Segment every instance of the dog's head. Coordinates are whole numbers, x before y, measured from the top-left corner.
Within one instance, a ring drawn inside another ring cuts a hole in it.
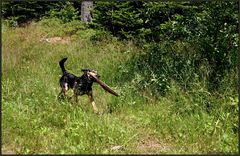
[[[84,76],[85,74],[88,78],[89,79],[94,81],[96,80],[92,77],[95,76],[96,78],[100,78],[100,75],[98,75],[97,71],[93,69],[82,69],[83,73],[84,71]]]
[[[93,82],[95,82],[99,84],[100,84],[100,85],[103,89],[116,96],[120,96],[115,92],[105,83],[99,79],[100,77],[100,75],[98,75],[96,70],[88,69],[82,69],[82,72],[83,70],[85,76],[87,76],[87,78]]]

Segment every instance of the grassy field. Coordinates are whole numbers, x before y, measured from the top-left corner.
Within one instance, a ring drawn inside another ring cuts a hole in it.
[[[121,76],[129,60],[134,56],[144,52],[144,50],[137,47],[131,42],[122,42],[112,37],[102,37],[97,30],[87,29],[83,25],[76,22],[61,24],[56,20],[43,20],[39,22],[32,22],[29,26],[18,28],[9,28],[3,24],[2,37],[2,67],[2,153],[19,153],[23,154],[32,153],[44,154],[53,153],[72,154],[76,153],[87,154],[112,154],[169,153],[173,154],[180,153],[238,153],[238,100],[233,81],[237,76],[236,72],[225,77],[223,84],[229,84],[221,94],[209,93],[203,82],[193,83],[191,92],[184,90],[172,80],[170,90],[163,96],[157,98],[151,95],[148,90],[140,92],[133,84],[135,79],[124,81]],[[70,101],[58,101],[57,96],[60,90],[59,83],[61,72],[58,62],[64,57],[68,57],[65,68],[77,75],[81,75],[81,68],[90,68],[97,69],[101,79],[122,95],[118,98],[106,93],[99,85],[94,84],[93,89],[96,104],[100,111],[99,115],[94,113],[87,96],[81,96],[78,105]],[[213,106],[211,112],[202,109],[201,105],[207,103]],[[46,42],[47,38],[53,40]]]

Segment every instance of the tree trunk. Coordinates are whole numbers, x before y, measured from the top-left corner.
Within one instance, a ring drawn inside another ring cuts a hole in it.
[[[86,23],[92,22],[91,11],[91,10],[93,6],[93,1],[91,0],[84,0],[83,2],[82,0],[81,7],[81,21],[85,22]]]

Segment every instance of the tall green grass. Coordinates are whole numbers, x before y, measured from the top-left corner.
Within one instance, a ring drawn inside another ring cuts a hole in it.
[[[3,45],[2,62],[3,66],[2,87],[2,137],[3,151],[9,149],[16,153],[65,153],[70,154],[77,153],[86,154],[93,153],[97,154],[140,153],[236,153],[238,138],[237,118],[238,110],[237,105],[238,101],[235,85],[236,74],[227,75],[223,82],[224,86],[221,93],[209,93],[203,81],[195,81],[191,86],[191,90],[185,90],[176,81],[170,81],[168,86],[171,86],[164,96],[156,96],[151,93],[150,89],[146,88],[140,91],[138,86],[141,79],[141,71],[136,72],[129,69],[132,58],[144,52],[144,49],[138,48],[131,42],[122,42],[110,35],[100,31],[91,29],[79,22],[74,22],[62,24],[56,19],[45,19],[37,23],[32,23],[24,28],[9,28],[3,24]],[[68,101],[58,101],[57,96],[60,90],[58,81],[62,73],[57,62],[64,57],[68,57],[65,68],[77,75],[81,75],[81,68],[95,68],[99,73],[102,79],[122,96],[115,97],[107,93],[98,85],[94,84],[93,89],[96,104],[100,111],[100,116],[94,113],[87,96],[81,96],[78,104]],[[64,44],[58,43],[52,44],[40,40],[44,38],[56,36],[72,38],[70,43]]]

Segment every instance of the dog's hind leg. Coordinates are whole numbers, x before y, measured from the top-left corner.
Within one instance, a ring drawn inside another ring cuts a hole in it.
[[[76,88],[77,82],[75,82],[73,87],[73,91],[74,93],[72,97],[76,98],[75,99],[76,105],[78,102],[78,98],[79,92],[77,86]]]
[[[68,89],[68,85],[69,84],[65,83],[64,84],[61,88],[61,90],[59,94],[58,93],[58,98],[61,99],[65,99],[67,97],[67,93],[66,95]]]
[[[66,94],[68,90],[68,85],[69,84],[65,83],[64,84],[62,91],[65,97],[66,97]]]
[[[93,107],[94,112],[97,113],[98,113],[98,108],[97,108],[95,103],[94,100],[93,95],[91,90],[88,94],[88,96]]]

